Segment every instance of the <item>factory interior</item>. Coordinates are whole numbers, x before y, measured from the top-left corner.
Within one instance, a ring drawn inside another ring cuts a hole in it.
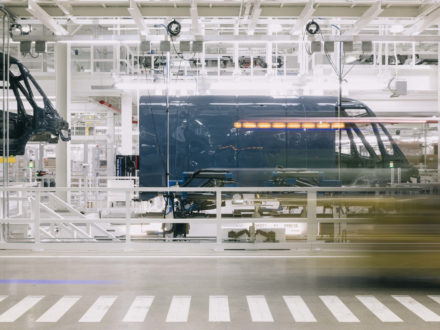
[[[0,63],[0,329],[409,329],[438,329],[440,325],[440,0],[1,0],[0,5],[1,22]]]

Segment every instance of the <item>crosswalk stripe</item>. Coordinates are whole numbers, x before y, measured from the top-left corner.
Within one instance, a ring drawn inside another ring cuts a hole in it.
[[[356,296],[357,299],[366,307],[377,317],[383,322],[403,322],[401,318],[400,318],[394,313],[386,306],[373,296]]]
[[[44,298],[44,296],[27,296],[19,302],[13,306],[1,315],[0,316],[0,322],[12,322],[16,321],[19,317],[25,313],[38,303],[40,300]]]
[[[60,299],[40,317],[36,322],[57,322],[81,297],[82,296],[65,296]]]
[[[339,322],[360,322],[359,320],[341,300],[336,296],[320,296],[320,298],[326,306],[338,321]]]
[[[226,296],[210,296],[209,299],[209,322],[230,322],[230,315],[228,297]]]
[[[251,316],[253,322],[274,322],[272,315],[266,300],[264,296],[247,296],[247,300]]]
[[[137,296],[131,305],[125,316],[123,320],[123,322],[144,322],[145,319],[154,299],[154,296]]]
[[[304,301],[301,296],[283,296],[283,298],[292,316],[296,322],[317,322],[316,319]]]
[[[53,323],[57,322],[76,305],[82,296],[68,295],[60,298],[35,321],[39,323]],[[355,295],[358,301],[382,322],[404,322],[401,317],[396,314],[388,307],[373,295]],[[422,320],[428,322],[440,322],[440,313],[435,312],[409,295],[393,295],[391,296],[408,310],[416,315]],[[16,321],[41,301],[45,296],[28,295],[0,315],[0,323],[11,323]],[[101,322],[119,296],[99,296],[82,316],[79,322]],[[338,296],[318,296],[338,322],[361,322],[358,318]],[[132,302],[122,321],[123,322],[144,322],[150,310],[154,300],[155,296],[136,296]],[[302,297],[298,296],[282,296],[285,303],[295,322],[317,322],[316,318]],[[209,300],[209,322],[231,322],[230,309],[228,295],[210,295]],[[270,308],[264,295],[246,296],[252,322],[274,322]],[[173,296],[168,311],[166,322],[188,322],[191,300],[191,296]],[[434,301],[440,305],[440,295],[426,295]],[[8,295],[0,295],[0,303],[8,298]]]
[[[438,296],[433,295],[429,295],[428,297],[440,304],[440,296],[436,295]]]
[[[407,296],[393,295],[392,297],[398,301],[408,309],[415,314],[425,321],[430,322],[440,322],[440,316],[429,309],[411,297]]]
[[[189,310],[190,308],[191,296],[173,296],[169,310],[167,315],[166,322],[187,322],[188,320]]]
[[[100,322],[114,302],[116,300],[117,296],[100,296],[95,302],[86,312],[81,318],[78,322]]]

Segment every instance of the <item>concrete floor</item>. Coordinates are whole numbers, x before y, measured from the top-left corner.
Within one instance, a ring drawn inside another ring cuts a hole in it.
[[[430,268],[430,262],[425,259],[440,260],[440,253],[419,254],[384,253],[373,256],[357,253],[322,252],[318,253],[268,252],[234,252],[191,254],[142,254],[42,253],[0,251],[0,329],[195,329],[440,329],[440,271],[436,266],[429,269],[415,269],[415,260],[424,260],[422,268]],[[368,309],[357,296],[373,296],[373,311]],[[283,296],[301,296],[293,298],[293,315],[284,300]],[[392,265],[391,260],[406,260],[398,265]],[[131,305],[138,296],[146,296],[137,300],[138,307]],[[405,307],[399,300],[409,300],[409,306]],[[223,322],[211,322],[217,318]],[[123,322],[136,320],[140,322]]]

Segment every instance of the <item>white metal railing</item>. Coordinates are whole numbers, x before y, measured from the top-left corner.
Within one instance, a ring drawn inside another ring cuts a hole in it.
[[[368,204],[374,207],[382,197],[403,195],[412,196],[421,192],[428,193],[439,189],[438,183],[431,185],[420,185],[385,187],[242,187],[189,188],[185,187],[157,188],[134,187],[130,188],[89,188],[89,192],[117,192],[125,194],[125,206],[121,215],[111,218],[91,217],[81,212],[61,199],[57,194],[65,192],[82,192],[82,188],[5,187],[1,188],[1,196],[8,199],[8,210],[1,210],[0,226],[0,249],[30,248],[34,249],[67,248],[109,249],[156,249],[165,246],[179,249],[185,246],[207,247],[216,249],[239,248],[296,248],[302,244],[309,247],[317,245],[328,244],[319,240],[319,224],[323,222],[344,225],[368,219],[364,217],[353,217],[341,216],[341,207],[353,197],[358,197],[362,205]],[[159,194],[202,194],[215,203],[215,209],[210,214],[205,213],[203,217],[173,218],[154,215],[133,217],[133,196],[145,192]],[[270,224],[307,223],[305,239],[296,241],[282,243],[230,242],[223,239],[223,229],[226,224],[250,224],[266,223]],[[132,237],[132,230],[134,226],[153,223],[164,224],[175,223],[198,224],[202,223],[215,225],[216,229],[215,237],[193,238],[177,238],[177,239],[157,237],[153,239],[145,237]],[[278,198],[304,207],[304,216],[263,216],[256,214],[256,208],[263,199],[263,194],[269,198]],[[233,217],[225,215],[222,211],[222,203],[235,194],[253,194],[257,196],[253,217]],[[317,206],[326,203],[335,210],[330,218],[317,215]],[[111,225],[125,228],[125,234],[118,235],[107,229]],[[22,228],[22,236],[10,237],[12,226]],[[22,209],[12,214],[10,207],[14,201],[19,202]],[[70,237],[58,236],[59,231],[70,232]],[[367,196],[374,197],[372,201],[368,202]]]

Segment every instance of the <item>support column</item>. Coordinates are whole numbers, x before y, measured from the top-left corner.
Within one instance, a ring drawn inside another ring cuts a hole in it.
[[[70,91],[70,83],[69,79],[70,63],[68,59],[68,44],[58,42],[56,45],[56,71],[56,108],[61,117],[69,122],[68,111],[68,106]],[[56,147],[56,187],[68,187],[68,143],[64,142],[60,139]],[[58,197],[67,202],[67,192],[57,192]]]
[[[308,218],[307,225],[307,241],[310,243],[316,241],[317,235],[318,235],[319,225],[316,215],[317,201],[317,192],[315,191],[308,191],[307,194],[307,220]]]
[[[233,57],[234,65],[234,75],[238,75],[240,74],[239,63],[239,45],[236,41],[234,44],[234,53]]]
[[[438,164],[437,169],[438,171],[437,176],[439,183],[440,181],[440,120],[437,126],[438,132],[437,151]],[[438,77],[437,86],[438,90],[437,95],[438,103],[438,107],[439,119],[440,117],[440,66],[437,66],[437,71]],[[440,62],[440,43],[438,43],[438,51],[437,49],[439,64]],[[440,36],[440,26],[438,29],[438,33]]]
[[[273,46],[272,42],[268,42],[266,46],[266,59],[267,69],[266,71],[267,75],[272,75],[273,73],[273,68],[272,70],[273,63],[272,58]]]
[[[115,176],[115,154],[116,156],[115,147],[115,139],[114,118],[114,114],[110,113],[107,119],[107,176]]]
[[[132,112],[132,99],[131,94],[126,94],[124,93],[121,97],[121,112],[122,134],[122,138],[121,155],[132,155],[133,144],[132,139],[133,141]]]

